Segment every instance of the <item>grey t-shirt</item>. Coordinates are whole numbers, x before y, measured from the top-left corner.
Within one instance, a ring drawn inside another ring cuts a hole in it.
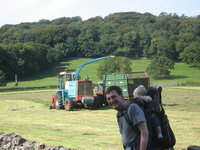
[[[120,112],[119,111],[117,115],[118,117],[118,123],[120,132],[122,136],[122,143],[127,147],[133,145],[133,143],[135,140],[138,133],[136,127],[134,131],[131,127],[127,122],[124,115],[126,111],[125,109],[124,111]],[[135,125],[140,124],[138,123],[144,122],[146,121],[145,116],[141,108],[136,104],[132,103],[128,108],[127,112],[131,121]]]

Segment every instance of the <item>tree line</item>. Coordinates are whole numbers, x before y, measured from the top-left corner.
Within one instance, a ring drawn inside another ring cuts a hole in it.
[[[123,56],[130,58],[138,58],[143,57],[152,58],[165,57],[163,58],[174,62],[181,61],[185,62],[195,67],[200,67],[200,15],[193,17],[188,17],[184,15],[170,14],[163,12],[158,16],[153,15],[149,13],[124,12],[111,14],[103,18],[99,16],[83,21],[81,17],[77,16],[73,17],[63,17],[52,20],[43,19],[37,22],[27,23],[22,23],[15,25],[5,25],[0,28],[0,81],[2,77],[8,80],[13,79],[15,74],[21,77],[26,77],[45,69],[57,63],[65,58],[76,57],[99,57],[109,55]]]

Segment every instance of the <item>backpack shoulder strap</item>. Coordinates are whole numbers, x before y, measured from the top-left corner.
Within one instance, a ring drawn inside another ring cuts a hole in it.
[[[127,110],[124,116],[126,121],[128,124],[128,125],[132,127],[133,126],[134,126],[132,121],[130,119],[128,114],[128,110]]]
[[[127,106],[126,107],[126,113],[124,115],[126,121],[129,125],[130,127],[135,129],[135,125],[133,123],[130,119],[128,112],[128,109],[131,104],[133,104],[133,103],[138,105],[143,111],[145,114],[142,101],[136,99],[133,101],[129,102]],[[145,116],[146,118],[146,113]]]
[[[130,103],[129,101],[127,105],[126,105],[124,113],[119,113],[118,111],[117,116],[117,120],[119,125],[119,117],[124,116],[125,119],[129,126],[133,126],[133,124],[129,117],[128,113],[128,109],[129,107],[133,102],[132,100]]]
[[[160,104],[161,106],[162,104],[162,94],[161,96],[162,91],[162,87],[158,87],[159,100]]]
[[[128,110],[129,106],[133,103],[137,104],[142,110],[144,113],[146,120],[149,133],[150,133],[149,136],[150,137],[151,133],[151,129],[149,127],[149,119],[147,118],[147,114],[144,109],[143,103],[141,103],[141,101],[136,99],[136,102],[135,100],[130,102],[127,107],[126,112],[124,116],[126,121],[130,127],[138,133],[136,141],[138,147],[140,144],[140,132],[138,127],[134,125],[132,121],[131,121],[129,117]],[[148,146],[146,147],[150,147],[149,146],[151,142],[151,141],[149,138],[148,142]],[[139,149],[139,147],[136,148]]]
[[[117,112],[117,118],[118,126],[120,124],[119,119],[121,116],[124,116],[125,120],[132,129],[136,128],[135,127],[133,123],[130,119],[130,118],[128,114],[128,110],[129,106],[133,103],[132,101],[130,102],[126,105],[125,111],[122,113]]]

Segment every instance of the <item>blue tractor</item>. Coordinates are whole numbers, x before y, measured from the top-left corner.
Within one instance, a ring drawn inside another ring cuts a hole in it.
[[[102,99],[100,94],[94,95],[93,89],[93,85],[91,80],[80,80],[80,76],[79,74],[82,68],[87,65],[89,64],[100,60],[115,57],[113,56],[104,56],[106,57],[102,57],[95,59],[91,60],[83,64],[74,72],[68,72],[65,70],[64,72],[60,72],[59,74],[58,81],[59,82],[58,87],[56,91],[56,95],[51,98],[52,106],[51,104],[50,108],[59,109],[64,109],[68,111],[72,111],[75,108],[86,108],[97,109],[102,106],[105,102],[105,99]]]

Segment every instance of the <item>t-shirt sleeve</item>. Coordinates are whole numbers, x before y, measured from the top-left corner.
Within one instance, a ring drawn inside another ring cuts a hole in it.
[[[128,114],[130,119],[133,123],[135,125],[140,124],[138,123],[145,122],[146,121],[145,116],[143,111],[138,105],[133,103],[133,104],[130,105],[128,109]]]

